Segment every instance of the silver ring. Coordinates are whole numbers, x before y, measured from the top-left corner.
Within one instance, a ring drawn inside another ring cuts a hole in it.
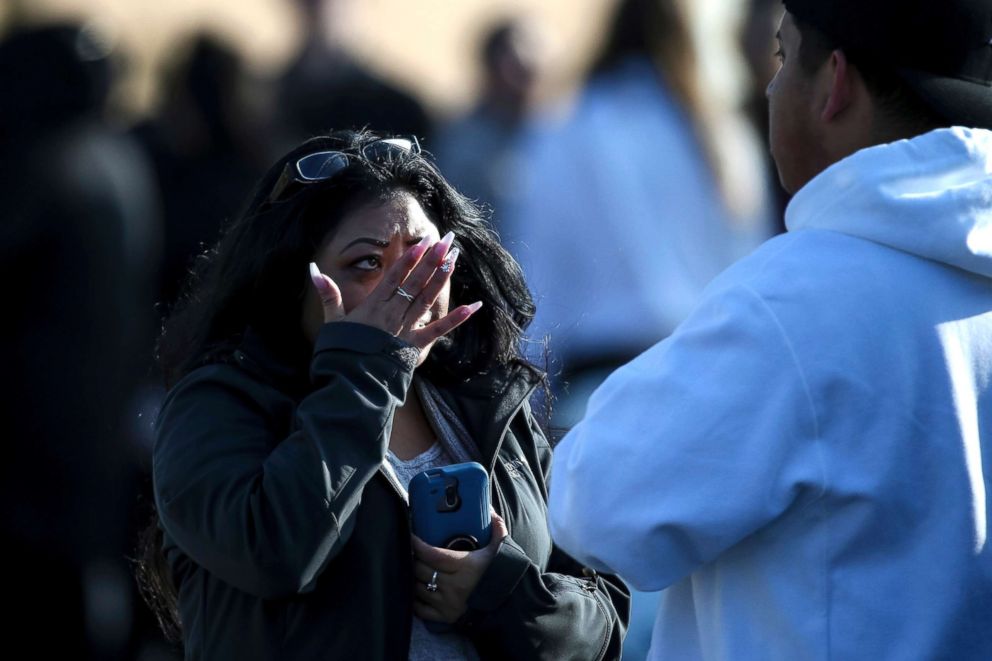
[[[394,292],[407,300],[412,303],[414,301],[415,297],[409,293],[405,291],[402,287],[397,287]]]
[[[426,584],[426,589],[430,592],[437,592],[438,590],[437,580],[438,576],[438,571],[434,569],[430,582]]]

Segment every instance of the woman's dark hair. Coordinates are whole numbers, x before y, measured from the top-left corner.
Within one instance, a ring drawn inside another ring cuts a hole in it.
[[[696,60],[695,52],[690,39],[688,18],[679,3],[668,0],[621,0],[614,9],[604,43],[593,61],[589,76],[598,76],[611,71],[633,57],[650,58],[681,101],[695,113],[698,93],[694,84]]]
[[[934,129],[949,126],[949,122],[929,107],[891,68],[872,64],[872,58],[856,49],[844,48],[845,55],[864,80],[865,84],[881,111],[888,129],[908,136],[922,134]],[[799,63],[804,73],[813,75],[829,57],[832,52],[840,47],[836,40],[811,24],[793,15],[794,22],[800,35]]]
[[[304,294],[310,285],[308,266],[327,237],[347,213],[364,205],[383,201],[401,192],[416,199],[442,235],[451,230],[462,256],[451,280],[451,300],[458,304],[482,300],[482,309],[433,349],[422,370],[438,381],[466,378],[520,360],[519,344],[522,332],[533,318],[535,308],[519,267],[502,246],[478,207],[456,191],[425,156],[393,149],[388,157],[369,161],[361,155],[364,147],[381,138],[373,133],[345,131],[311,139],[278,161],[259,182],[245,211],[226,230],[216,247],[198,258],[185,293],[164,325],[157,355],[168,386],[199,365],[223,358],[249,326],[271,347],[303,347],[305,343],[300,325]],[[349,167],[326,181],[306,185],[287,200],[270,203],[268,197],[285,167],[305,155],[326,150],[342,151],[349,156]],[[308,351],[295,351],[292,355],[308,360]]]

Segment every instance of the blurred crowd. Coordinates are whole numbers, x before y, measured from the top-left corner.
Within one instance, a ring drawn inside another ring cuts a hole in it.
[[[156,406],[162,395],[153,358],[157,331],[198,255],[209,249],[274,157],[306,137],[332,129],[368,127],[382,133],[416,135],[454,185],[490,210],[495,228],[522,265],[539,306],[529,353],[552,373],[557,393],[553,424],[565,428],[580,416],[588,393],[613,369],[672,332],[713,276],[779,230],[783,198],[766,153],[764,89],[773,72],[773,36],[780,5],[776,0],[618,0],[582,83],[566,96],[547,100],[548,26],[527,15],[505,16],[487,25],[476,51],[482,93],[463,116],[441,117],[418,98],[418,90],[403,89],[355,57],[326,28],[333,1],[295,0],[310,30],[293,61],[275,77],[251,75],[237,50],[212,34],[192,34],[170,66],[157,112],[125,128],[107,116],[120,55],[86,24],[10,25],[0,40],[0,222],[4,299],[13,307],[0,344],[8,384],[2,407],[8,439],[1,483],[3,547],[12,572],[14,613],[5,623],[20,639],[82,659],[170,659],[178,653],[165,643],[141,597],[132,566],[136,537],[151,515],[150,455]],[[649,628],[639,630],[635,616],[628,647],[631,659],[645,652]],[[654,618],[651,598],[643,597],[641,610]]]

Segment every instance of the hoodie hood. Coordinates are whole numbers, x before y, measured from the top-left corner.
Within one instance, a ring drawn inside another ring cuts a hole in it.
[[[795,195],[786,211],[786,226],[790,232],[808,228],[832,230],[868,240],[992,279],[992,131],[956,127],[938,130],[910,139],[864,149],[834,164],[812,180]]]

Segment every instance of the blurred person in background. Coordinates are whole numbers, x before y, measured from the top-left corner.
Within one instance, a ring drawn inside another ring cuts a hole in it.
[[[324,133],[330,129],[369,129],[385,133],[414,135],[425,142],[432,135],[432,122],[421,102],[411,93],[384,79],[348,52],[343,40],[350,23],[349,11],[356,0],[294,0],[300,14],[305,36],[300,52],[287,68],[278,84],[276,108],[282,123],[281,151],[307,138]],[[405,39],[411,35],[396,35]]]
[[[129,553],[128,522],[140,475],[123,420],[144,360],[142,340],[150,336],[158,241],[158,199],[149,165],[136,144],[108,126],[103,116],[113,73],[108,43],[95,31],[74,24],[18,29],[0,42],[0,265],[7,316],[0,332],[0,361],[8,384],[1,404],[5,444],[0,480],[0,542],[10,572],[3,582],[9,606],[3,626],[35,656],[92,659],[126,659],[133,623],[133,587],[125,557]]]
[[[625,629],[629,598],[620,580],[586,571],[551,546],[545,514],[551,449],[529,406],[529,396],[545,379],[520,355],[519,338],[534,312],[521,271],[496,238],[478,208],[451,187],[413,141],[344,131],[307,141],[276,162],[259,183],[244,213],[200,262],[190,290],[164,326],[159,355],[170,390],[158,422],[154,461],[155,491],[161,529],[149,541],[143,576],[159,597],[165,620],[180,626],[187,659],[617,659]],[[411,535],[406,491],[411,478],[422,470],[470,460],[486,465],[492,480],[493,542],[473,552],[432,548]],[[427,629],[425,621],[455,625],[442,633]]]
[[[134,132],[151,157],[162,194],[164,219],[163,263],[157,301],[167,306],[174,302],[195,255],[215,241],[224,222],[233,219],[255,181],[264,171],[272,145],[268,144],[265,118],[252,113],[257,104],[248,103],[249,95],[260,93],[260,89],[254,87],[239,53],[218,38],[208,34],[197,34],[190,39],[187,47],[178,49],[182,55],[172,63],[164,81],[162,106],[153,118],[139,125]]]
[[[549,336],[552,355],[567,386],[559,404],[555,422],[566,427],[581,416],[587,395],[608,372],[671,332],[693,306],[705,286],[722,269],[769,237],[772,220],[761,145],[743,110],[743,64],[737,48],[737,18],[743,8],[738,0],[625,0],[617,5],[604,45],[568,118],[536,123],[523,151],[520,204],[508,212],[504,235],[521,262],[540,305],[530,337]]]
[[[547,46],[541,27],[531,19],[512,18],[499,21],[487,29],[479,49],[479,63],[483,79],[481,96],[472,111],[440,129],[432,150],[442,170],[449,173],[452,181],[464,194],[493,210],[495,228],[500,229],[500,218],[518,190],[515,179],[516,172],[521,167],[519,138],[531,112],[547,55]]]
[[[567,428],[581,417],[589,395],[611,371],[672,332],[692,308],[711,279],[737,259],[749,253],[773,232],[773,209],[763,147],[743,108],[748,80],[739,47],[744,0],[624,0],[617,5],[602,50],[595,59],[588,80],[566,119],[537,124],[523,152],[520,201],[503,226],[509,247],[522,262],[539,309],[528,336],[538,341],[547,336],[557,380],[555,426]],[[631,626],[624,652],[629,660],[646,656],[657,595],[635,593]]]

